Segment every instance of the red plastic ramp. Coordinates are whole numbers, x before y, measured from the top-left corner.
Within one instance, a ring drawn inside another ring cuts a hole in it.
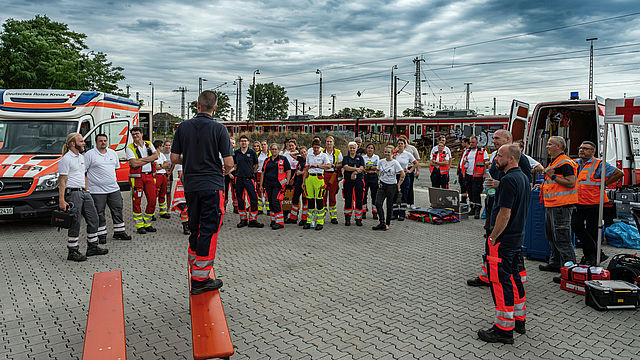
[[[94,274],[88,314],[83,353],[83,359],[89,360],[104,359],[111,359],[126,360],[126,345],[123,298],[122,277],[122,272],[118,270]]]
[[[196,295],[189,295],[190,306],[193,350],[193,355],[196,360],[216,358],[227,358],[234,353],[233,345],[231,340],[225,315],[219,291],[215,290]],[[191,286],[191,278],[189,266],[187,267],[189,282],[189,291]],[[211,278],[215,279],[215,274],[212,268],[210,275]]]

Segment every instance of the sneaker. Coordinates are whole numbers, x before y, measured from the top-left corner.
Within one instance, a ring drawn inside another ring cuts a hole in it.
[[[378,215],[377,213],[373,213],[372,216],[372,217],[374,220],[378,220]]]
[[[166,219],[170,219],[171,217],[171,215],[167,213],[165,214],[161,214],[160,217]]]
[[[362,221],[361,219],[357,219],[355,220],[356,226],[363,226]]]
[[[561,284],[561,277],[559,276],[554,276],[552,280],[553,282],[557,284]]]
[[[190,235],[191,232],[190,231],[188,224],[188,222],[184,222],[182,223],[183,229],[183,234],[186,235]]]
[[[300,220],[298,223],[299,226],[303,226],[308,223],[307,219],[302,219],[304,220]]]
[[[107,237],[106,235],[102,235],[98,237],[98,240],[99,244],[106,244],[107,242]]]
[[[148,232],[157,232],[157,230],[151,226],[146,226],[145,229]]]
[[[311,225],[309,223],[305,223],[304,225],[303,223],[303,229],[306,230],[311,228]]]
[[[265,225],[256,221],[251,221],[248,223],[248,227],[255,228],[263,228],[264,226]]]
[[[248,226],[248,224],[247,220],[242,220],[237,224],[237,228],[240,228]]]
[[[372,230],[375,230],[386,231],[386,225],[383,223],[381,223],[377,225],[372,227]]]
[[[498,343],[498,342],[506,344],[513,344],[514,340],[512,336],[510,337],[499,333],[494,329],[492,328],[488,330],[478,330],[478,337],[482,340],[486,342],[493,343]]]
[[[297,222],[298,221],[291,218],[287,218],[284,222],[286,224],[296,224]]]
[[[487,287],[490,286],[490,283],[485,282],[480,279],[479,277],[475,277],[475,278],[467,280],[467,285],[470,286],[476,287],[487,286]]]
[[[86,261],[87,260],[86,256],[82,254],[75,248],[68,248],[68,255],[67,260],[78,262]]]
[[[271,230],[276,230],[284,228],[284,225],[277,223],[271,227],[273,229]]]
[[[321,224],[317,224],[315,228],[315,230],[316,230],[318,231],[323,229],[323,225]]]
[[[332,218],[331,221],[332,224],[338,224],[338,222],[337,218]]]
[[[348,217],[346,218],[345,219],[345,226],[349,226],[351,225],[351,221],[349,217]],[[337,221],[336,222],[337,224]]]
[[[142,228],[139,228],[135,231],[139,234],[146,234],[147,232],[144,227],[140,227]]]
[[[151,219],[151,221],[156,221],[157,220],[154,214]]]
[[[560,267],[558,267],[548,264],[543,264],[539,265],[539,271],[551,272],[560,273]]]
[[[192,284],[190,292],[191,295],[196,295],[201,294],[205,292],[217,290],[221,288],[223,284],[222,280],[218,279],[210,279],[210,278],[202,282],[198,281],[192,281]]]
[[[108,253],[108,249],[100,248],[98,245],[89,243],[87,248],[86,255],[87,257],[97,255],[105,255]]]
[[[524,323],[520,324],[516,322],[516,327],[515,325],[514,331],[520,334],[526,334],[526,330],[525,325]]]
[[[131,240],[132,238],[130,235],[125,232],[117,232],[113,234],[113,239],[126,240]]]

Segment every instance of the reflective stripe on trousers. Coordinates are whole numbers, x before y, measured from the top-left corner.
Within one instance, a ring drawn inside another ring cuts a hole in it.
[[[142,213],[137,213],[133,212],[133,217],[135,224],[136,229],[138,229],[144,227],[144,222]]]

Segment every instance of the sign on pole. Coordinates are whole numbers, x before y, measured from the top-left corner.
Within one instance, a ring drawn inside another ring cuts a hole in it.
[[[605,124],[639,125],[640,125],[640,97],[633,98],[613,99],[606,99],[605,106]]]

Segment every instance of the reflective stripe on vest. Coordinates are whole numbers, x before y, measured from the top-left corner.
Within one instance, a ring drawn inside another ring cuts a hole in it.
[[[286,173],[284,169],[284,161],[289,161],[279,156],[278,157],[277,169],[278,171],[278,180],[281,186],[284,186],[287,182],[287,177]],[[269,161],[273,159],[270,157],[265,160],[265,162],[263,166],[263,173]]]
[[[578,202],[578,191],[577,187],[571,188],[566,187],[559,184],[553,180],[545,173],[545,180],[542,186],[541,195],[543,199],[545,207],[557,207],[566,205],[577,204]],[[550,167],[556,169],[563,165],[567,164],[571,166],[573,170],[573,175],[576,176],[578,165],[566,155],[562,154],[557,157],[552,163]],[[560,174],[556,174],[557,177],[564,177]]]
[[[479,148],[477,148],[475,156],[475,160],[473,172],[473,177],[483,177],[485,172],[485,166],[480,166],[479,167],[479,163],[484,165],[484,157],[485,151]]]
[[[583,168],[579,173],[577,179],[578,203],[582,205],[595,205],[600,203],[600,178],[595,178],[595,171],[601,166],[602,162],[601,160],[594,157],[591,161],[585,164]],[[604,197],[604,201],[606,204],[609,200],[605,191]]]
[[[438,153],[434,153],[432,157],[432,161],[442,162],[445,161],[447,153],[443,151],[444,152]],[[447,165],[439,165],[439,170],[441,174],[445,174],[448,173],[449,169],[449,165],[447,162]],[[430,171],[433,172],[434,167],[432,164],[429,168]]]
[[[140,178],[142,173],[142,166],[137,167],[129,166],[129,178]],[[139,159],[143,157],[140,153],[134,142],[126,146],[133,152],[136,159]],[[151,163],[152,174],[155,175],[156,169],[155,162]],[[151,143],[148,141],[144,141],[149,152],[151,148]]]

